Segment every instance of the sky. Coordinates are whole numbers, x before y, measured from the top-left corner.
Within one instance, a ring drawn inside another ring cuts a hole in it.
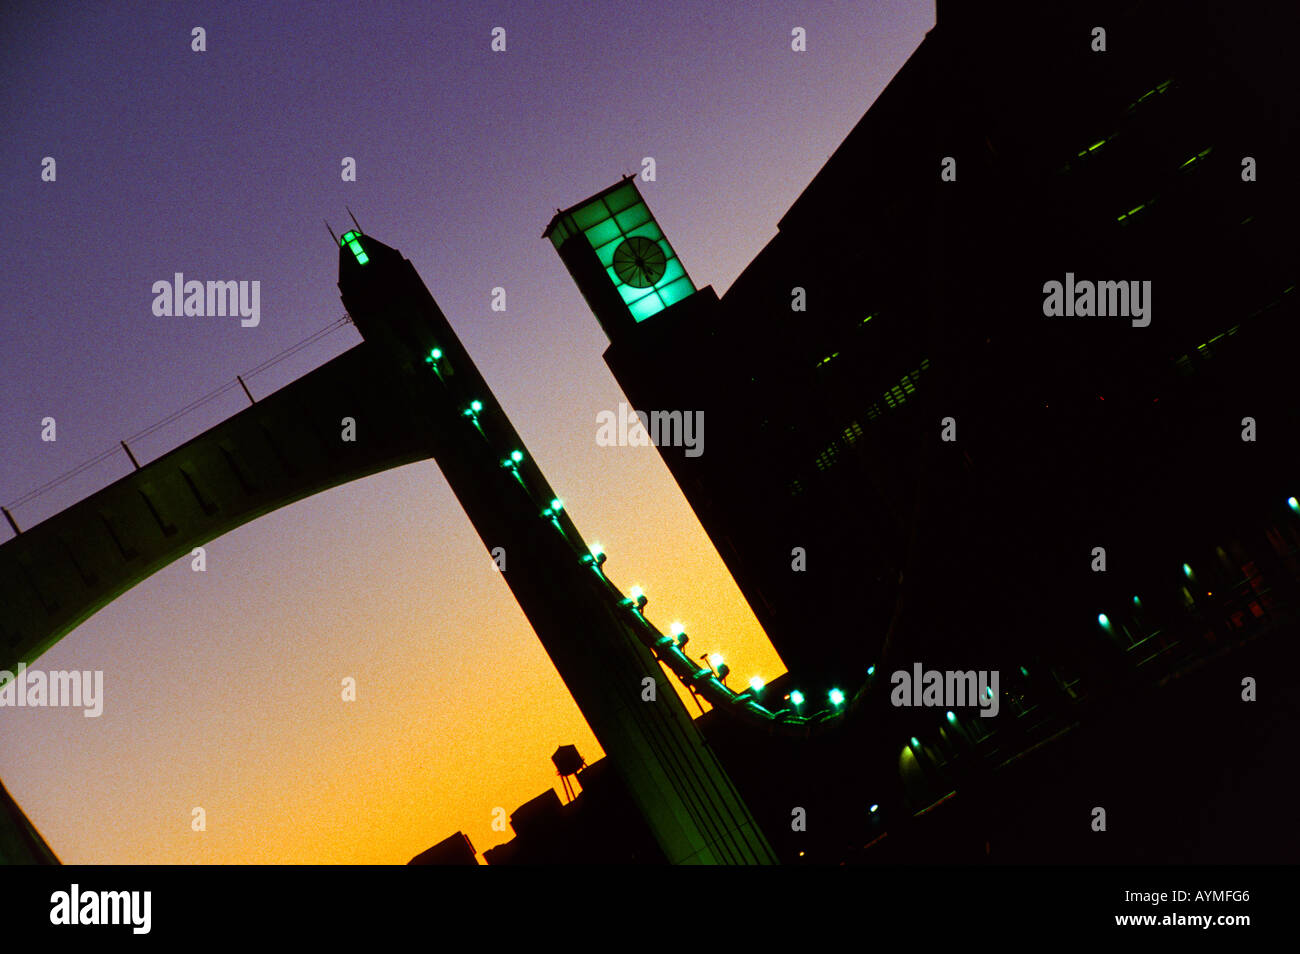
[[[652,623],[685,622],[696,646],[723,652],[736,676],[774,678],[785,669],[653,447],[598,447],[595,415],[626,400],[601,356],[608,343],[542,231],[552,215],[655,160],[655,180],[637,184],[696,285],[723,292],[776,232],[776,223],[935,23],[933,0],[720,4],[707,0],[672,2],[466,3],[10,4],[0,23],[0,196],[10,248],[0,272],[0,500],[26,529],[131,471],[121,451],[30,500],[31,493],[338,320],[337,253],[324,222],[341,235],[354,213],[362,228],[412,261],[587,540],[603,543],[614,583],[644,587]],[[401,863],[459,829],[480,852],[509,839],[491,820],[558,783],[549,755],[572,742],[590,763],[601,750],[434,462],[424,461],[344,485],[273,512],[208,544],[206,573],[178,560],[99,611],[38,660],[36,668],[104,670],[104,715],[90,720],[78,709],[0,709],[0,779],[64,863]],[[260,323],[244,328],[238,318],[154,316],[152,284],[179,271],[188,279],[260,281]],[[144,465],[248,404],[238,387],[130,445]],[[245,381],[256,398],[271,393],[361,341],[347,325]],[[357,679],[357,701],[341,701],[342,677]],[[506,289],[506,311],[490,309],[494,287]],[[793,28],[806,30],[806,52],[791,50]],[[357,181],[342,181],[343,158],[355,159]],[[43,418],[55,418],[56,440],[41,440]],[[505,28],[505,52],[491,50],[494,27]],[[205,810],[206,831],[192,831],[193,808]],[[192,50],[194,27],[203,27],[206,50]]]

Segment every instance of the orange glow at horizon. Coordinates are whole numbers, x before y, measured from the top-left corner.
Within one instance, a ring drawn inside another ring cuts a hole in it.
[[[550,756],[559,745],[574,743],[589,765],[604,754],[435,465],[426,461],[343,486],[275,512],[208,545],[209,571],[195,575],[184,560],[141,584],[77,629],[33,665],[105,669],[106,715],[90,721],[77,711],[12,710],[5,716],[20,734],[25,720],[67,719],[69,731],[57,749],[28,755],[46,774],[77,781],[34,796],[21,772],[10,771],[10,791],[64,863],[402,863],[456,831],[464,831],[479,853],[514,837],[491,827],[495,808],[509,813],[550,786],[560,791]],[[635,578],[651,597],[644,613],[663,630],[680,618],[699,645],[722,649],[737,671],[775,678],[785,670],[653,448],[608,448],[612,466],[599,482],[650,489],[657,517],[651,526],[614,494],[599,538],[610,554],[604,569],[625,592]],[[97,649],[88,642],[112,631],[124,645],[144,618],[151,632],[175,634],[162,645]],[[582,492],[565,495],[571,513],[589,540],[589,508]],[[274,548],[246,544],[254,529],[279,541]],[[357,679],[357,701],[342,701],[344,676]],[[233,563],[238,563],[238,586],[215,586]],[[114,708],[114,697],[145,700],[131,713]],[[196,806],[205,813],[206,831],[191,830]],[[241,630],[242,619],[258,621],[256,631]]]

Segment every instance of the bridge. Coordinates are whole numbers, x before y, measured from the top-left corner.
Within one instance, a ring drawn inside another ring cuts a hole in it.
[[[725,663],[700,664],[687,657],[685,632],[661,633],[644,618],[645,595],[620,592],[603,573],[605,554],[586,545],[562,501],[556,496],[410,262],[396,250],[356,230],[339,242],[339,285],[347,312],[364,342],[162,456],[117,481],[27,530],[6,514],[18,535],[0,546],[0,680],[8,681],[90,616],[149,576],[206,543],[258,517],[335,486],[415,461],[435,458],[489,551],[503,546],[510,555],[506,581],[669,858],[676,863],[773,863],[775,855],[666,678],[659,660],[709,703],[772,731],[807,734],[841,718],[852,702],[837,690],[826,707],[804,709],[802,697],[778,709],[763,705],[761,683],[736,692],[725,685]],[[54,857],[6,794],[0,825],[4,861],[48,861]]]

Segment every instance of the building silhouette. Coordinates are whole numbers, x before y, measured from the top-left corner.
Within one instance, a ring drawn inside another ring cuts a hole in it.
[[[611,342],[604,358],[634,407],[647,412],[701,413],[709,423],[703,454],[668,440],[658,450],[792,674],[783,688],[821,699],[837,688],[854,699],[837,739],[759,740],[709,725],[707,735],[785,861],[801,856],[780,843],[792,806],[815,801],[853,833],[817,851],[860,860],[888,818],[894,840],[938,860],[993,854],[952,793],[1027,791],[1057,770],[1061,752],[1104,752],[1099,742],[1154,728],[1185,686],[1216,687],[1203,745],[1224,747],[1242,690],[1221,687],[1228,666],[1279,664],[1300,605],[1300,517],[1294,461],[1300,409],[1292,384],[1297,350],[1295,195],[1285,158],[1295,151],[1296,104],[1282,37],[1294,36],[1292,12],[1258,6],[1150,2],[1086,4],[939,4],[936,26],[779,223],[777,233],[724,295],[693,286],[631,177],[557,213],[545,231]],[[999,671],[1001,717],[891,705],[889,675],[921,662],[927,669]],[[1142,760],[1131,753],[1093,769],[1111,779],[1141,776]],[[771,780],[788,767],[797,781],[779,796]],[[769,781],[762,793],[745,782],[761,763]],[[1081,859],[1094,850],[1065,839]]]
[[[633,802],[624,784],[607,759],[601,759],[575,773],[582,790],[572,799],[564,803],[553,789],[548,789],[515,810],[509,818],[515,835],[510,841],[485,851],[483,856],[489,865],[586,864],[665,864],[666,859]]]
[[[1195,638],[1227,617],[1238,632],[1295,595],[1290,561],[1296,544],[1291,437],[1300,418],[1288,372],[1296,355],[1295,243],[1287,237],[1294,192],[1281,169],[1294,142],[1295,106],[1282,61],[1260,55],[1271,20],[1244,25],[1206,3],[940,5],[937,25],[778,225],[778,233],[720,299],[708,288],[640,314],[617,300],[600,257],[639,239],[635,228],[607,239],[595,208],[616,219],[637,184],[629,178],[558,214],[546,230],[611,340],[604,358],[637,409],[700,411],[710,423],[705,453],[661,445],[658,449],[787,665],[813,691],[861,685],[882,659],[977,661],[1011,674],[1043,659],[1059,692],[1086,693],[1112,677],[1103,642],[1125,654],[1157,628]],[[1139,327],[1126,317],[1045,317],[1045,283],[1150,281],[1150,325]],[[1253,414],[1270,436],[1244,442],[1242,418]],[[1243,182],[1244,156],[1275,173]],[[1093,547],[1106,546],[1107,571],[1092,571]],[[1108,28],[1105,52],[1092,50],[1095,25]]]
[[[1052,827],[1065,796],[1052,780],[1084,772],[1114,797],[1165,803],[1145,858],[1207,860],[1172,835],[1196,809],[1198,783],[1242,732],[1293,731],[1293,712],[1241,706],[1242,674],[1294,674],[1300,540],[1294,451],[1300,418],[1293,382],[1298,340],[1292,165],[1297,127],[1289,9],[1191,2],[938,4],[937,25],[781,221],[777,233],[724,295],[695,286],[631,178],[561,211],[545,230],[611,341],[605,360],[635,407],[665,415],[661,454],[792,674],[765,690],[772,703],[846,698],[845,718],[765,735],[723,708],[693,724],[644,640],[638,604],[613,590],[408,260],[359,230],[340,243],[340,290],[366,344],[0,548],[6,658],[33,659],[97,608],[198,543],[306,494],[397,464],[434,456],[486,545],[510,550],[508,583],[609,757],[574,773],[583,791],[566,805],[549,791],[514,813],[515,841],[484,853],[490,863],[949,860],[1033,853],[1035,842],[1095,860],[1102,849]],[[891,704],[890,675],[917,662],[929,669],[998,671],[1000,715]],[[1220,790],[1258,854],[1296,844],[1295,825]],[[7,795],[0,822],[6,853],[50,854]],[[335,438],[342,413],[393,432],[349,448]],[[1157,733],[1184,768],[1160,779],[1158,755],[1130,741]],[[455,834],[415,860],[473,859],[469,840]],[[1283,792],[1289,761],[1263,758],[1255,780]],[[686,446],[686,414],[708,419],[706,446]],[[655,681],[660,705],[642,704],[642,680]]]
[[[478,865],[476,853],[469,838],[461,832],[457,832],[411,859],[408,865],[443,865],[447,866],[468,865]]]

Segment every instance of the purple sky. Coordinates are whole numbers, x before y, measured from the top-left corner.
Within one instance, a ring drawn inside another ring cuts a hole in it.
[[[656,159],[657,180],[639,186],[696,284],[723,292],[774,233],[777,221],[933,25],[933,0],[729,4],[682,2],[11,5],[0,22],[0,197],[9,243],[0,275],[0,503],[9,503],[247,371],[341,316],[334,251],[321,219],[344,231],[349,205],[363,227],[413,261],[586,537],[606,544],[612,579],[646,586],[651,620],[687,619],[702,650],[714,639],[738,674],[778,675],[779,663],[652,448],[597,448],[594,415],[624,399],[600,356],[607,342],[541,230],[554,213]],[[574,741],[590,761],[597,747],[434,464],[425,462],[339,488],[270,515],[209,545],[209,572],[195,575],[183,560],[140,585],[64,639],[38,666],[106,670],[105,716],[93,721],[74,711],[0,709],[0,778],[66,862],[296,861],[400,862],[461,827],[481,850],[508,837],[487,828],[492,806],[511,810],[555,780],[548,758],[555,745]],[[237,318],[153,316],[151,284],[179,272],[199,280],[260,280],[261,325],[244,329]],[[55,490],[12,509],[26,528],[130,470],[121,452]],[[246,404],[238,389],[132,446],[144,464]],[[247,382],[256,397],[282,386],[360,340],[349,326]],[[359,678],[359,702],[345,708],[335,688],[347,673]],[[192,805],[209,811],[209,831],[190,832]],[[808,53],[790,51],[792,27],[807,29]],[[358,182],[340,181],[342,157],[356,157]],[[493,26],[507,29],[507,52],[489,50]],[[508,311],[489,310],[492,287],[506,288]],[[57,182],[40,181],[42,157],[56,158]],[[39,440],[43,417],[57,419],[57,442]],[[192,27],[205,27],[207,52],[191,52]]]

